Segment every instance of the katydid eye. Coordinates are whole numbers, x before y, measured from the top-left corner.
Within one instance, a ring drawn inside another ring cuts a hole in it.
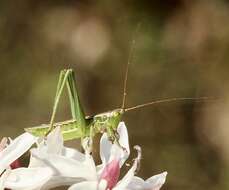
[[[114,117],[116,117],[120,114],[118,112],[114,112]]]

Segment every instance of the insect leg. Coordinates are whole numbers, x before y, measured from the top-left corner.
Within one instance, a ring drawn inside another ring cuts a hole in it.
[[[82,138],[85,136],[86,132],[86,121],[84,112],[82,107],[81,104],[80,100],[76,86],[76,81],[74,73],[74,71],[70,69],[69,72],[69,74],[66,82],[67,82],[68,93],[70,102],[71,111],[73,119],[77,120],[78,126],[80,127],[81,135],[82,133]]]
[[[70,71],[68,70],[63,70],[60,72],[59,79],[57,87],[56,94],[55,96],[53,109],[50,122],[50,126],[48,132],[47,131],[46,135],[50,133],[53,130],[54,126],[53,126],[56,113],[60,98],[64,88],[64,86],[68,78]]]
[[[119,135],[117,131],[117,130],[112,127],[112,124],[108,124],[107,126],[106,124],[106,130],[108,137],[111,142],[116,144],[120,147],[124,149],[126,148],[122,147],[119,141]]]

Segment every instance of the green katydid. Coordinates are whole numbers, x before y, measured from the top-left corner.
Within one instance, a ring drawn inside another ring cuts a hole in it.
[[[76,82],[73,69],[62,70],[60,73],[59,80],[56,93],[50,124],[45,124],[38,126],[29,128],[25,128],[26,131],[31,133],[36,136],[44,136],[48,134],[52,130],[56,127],[60,126],[64,139],[65,140],[69,140],[73,139],[89,137],[93,138],[94,134],[100,133],[107,132],[109,138],[117,143],[118,137],[116,130],[121,119],[123,114],[128,111],[151,105],[165,102],[185,100],[197,100],[201,99],[203,100],[208,99],[207,97],[195,98],[171,98],[160,100],[158,100],[143,104],[128,108],[125,107],[126,88],[129,62],[127,66],[125,81],[124,86],[123,100],[121,108],[94,115],[89,117],[85,115],[82,107],[80,101],[78,93],[76,86]],[[54,119],[56,114],[58,104],[65,85],[67,86],[70,103],[72,118],[72,120],[65,121],[57,123],[54,123]]]
[[[132,56],[135,46],[135,39],[133,38],[130,52],[127,64],[124,83],[123,94],[122,106],[120,108],[91,116],[85,116],[80,100],[76,86],[76,82],[74,72],[72,69],[67,69],[60,72],[53,109],[50,124],[45,124],[38,126],[29,128],[25,128],[25,131],[29,132],[36,136],[45,136],[56,127],[60,126],[64,139],[64,140],[68,140],[80,138],[83,139],[87,137],[93,138],[95,134],[107,132],[109,138],[114,142],[118,143],[118,134],[116,130],[121,119],[124,113],[128,111],[141,108],[147,106],[167,102],[173,101],[192,100],[204,100],[209,99],[208,97],[192,98],[170,98],[159,100],[154,101],[127,108],[125,107],[126,98],[127,92],[126,94],[128,75],[129,67]],[[72,119],[70,120],[57,123],[54,123],[54,120],[56,113],[59,101],[65,85],[67,86],[68,93],[70,104]],[[139,30],[140,24],[138,24],[135,33]]]

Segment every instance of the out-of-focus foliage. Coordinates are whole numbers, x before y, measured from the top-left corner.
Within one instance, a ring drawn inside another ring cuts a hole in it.
[[[143,155],[142,166],[140,175],[145,178],[164,170],[169,172],[167,183],[162,189],[175,190],[179,189],[194,190],[224,190],[229,188],[229,105],[228,101],[229,87],[228,63],[229,59],[229,2],[221,0],[199,0],[190,1],[186,0],[122,1],[93,0],[77,1],[58,0],[54,1],[46,0],[17,0],[13,1],[1,0],[0,5],[0,111],[1,136],[16,136],[26,127],[49,122],[55,90],[60,69],[70,67],[76,71],[78,86],[85,111],[89,115],[119,107],[121,103],[124,75],[132,37],[137,41],[130,69],[128,88],[127,104],[130,106],[160,98],[175,97],[197,97],[201,96],[220,97],[220,101],[167,103],[127,113],[124,118],[130,131],[130,141],[132,145],[139,144],[143,149]],[[69,106],[66,98],[62,98],[57,120],[70,119]],[[141,27],[137,34],[133,36],[134,30],[140,21]]]

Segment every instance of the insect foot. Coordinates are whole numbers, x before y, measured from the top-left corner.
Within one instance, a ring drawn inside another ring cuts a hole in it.
[[[85,152],[89,153],[87,154],[92,154],[93,148],[93,139],[90,137],[86,137],[82,139],[81,144]]]

